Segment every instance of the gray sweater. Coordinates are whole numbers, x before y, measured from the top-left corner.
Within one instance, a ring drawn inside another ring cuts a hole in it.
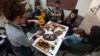
[[[20,27],[17,26],[15,27],[16,26],[8,23],[5,25],[7,36],[8,34],[8,38],[10,42],[13,46],[20,47],[20,46],[31,47],[33,42],[33,41],[28,39],[24,32],[22,31]],[[19,28],[19,29],[18,30],[18,28]]]

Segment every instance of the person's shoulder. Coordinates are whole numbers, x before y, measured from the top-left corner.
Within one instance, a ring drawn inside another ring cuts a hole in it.
[[[9,24],[5,24],[6,31],[7,30],[11,31],[18,30],[16,28]]]
[[[6,32],[8,36],[9,37],[13,37],[21,35],[21,31],[18,29],[8,24],[6,24],[5,29],[6,27]]]

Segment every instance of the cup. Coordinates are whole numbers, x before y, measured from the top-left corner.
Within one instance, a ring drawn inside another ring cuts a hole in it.
[[[51,49],[54,50],[55,46],[53,45],[51,45]]]

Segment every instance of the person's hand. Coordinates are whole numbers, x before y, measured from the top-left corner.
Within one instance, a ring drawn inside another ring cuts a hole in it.
[[[56,22],[60,23],[63,21],[59,20]]]
[[[39,20],[32,20],[34,23],[39,24],[40,24]]]
[[[42,30],[38,30],[34,35],[40,35],[43,31]]]
[[[56,14],[52,12],[51,15],[52,16],[56,16]]]
[[[39,24],[40,22],[38,20],[34,20],[35,23]]]

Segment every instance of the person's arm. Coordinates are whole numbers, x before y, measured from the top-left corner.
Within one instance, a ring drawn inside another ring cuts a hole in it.
[[[34,35],[40,35],[43,31],[42,30],[38,30]]]
[[[32,23],[33,22],[39,24],[39,20],[28,20],[27,19],[28,23]]]
[[[65,39],[70,39],[71,36],[67,36],[63,39],[67,40]]]
[[[65,36],[67,37],[62,37],[62,39],[63,41],[71,38],[69,37],[71,36]]]
[[[22,35],[18,35],[20,36],[16,36],[19,37],[18,43],[26,47],[31,47],[33,42],[32,38],[30,41],[26,36]],[[42,32],[43,31],[39,30],[33,35],[38,35],[42,33]]]
[[[57,13],[59,14],[54,14],[55,16],[60,17],[61,15],[61,13]]]
[[[55,16],[60,17],[61,15],[61,13],[56,14],[56,13],[51,12],[51,16]]]
[[[58,9],[61,10],[57,13],[53,13],[54,16],[61,17],[62,11],[62,9]]]
[[[51,12],[51,16],[56,16],[55,13]]]

